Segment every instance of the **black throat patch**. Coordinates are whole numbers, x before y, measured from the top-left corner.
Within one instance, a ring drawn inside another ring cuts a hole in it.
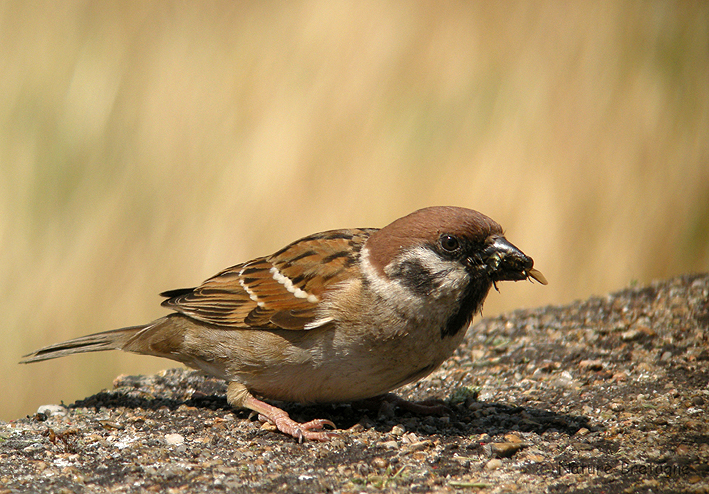
[[[469,284],[461,300],[458,310],[448,319],[446,323],[441,329],[441,339],[457,335],[459,332],[465,330],[472,320],[473,317],[481,307],[491,287],[491,282],[482,283],[473,279]]]

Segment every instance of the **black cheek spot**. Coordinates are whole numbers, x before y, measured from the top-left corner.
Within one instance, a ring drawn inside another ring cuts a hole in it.
[[[414,260],[406,260],[396,267],[391,274],[391,278],[396,279],[402,283],[406,287],[410,289],[415,293],[422,296],[426,296],[430,295],[432,291],[438,287],[435,278],[421,262]]]

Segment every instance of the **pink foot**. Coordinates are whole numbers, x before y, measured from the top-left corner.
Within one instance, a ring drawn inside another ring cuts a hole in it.
[[[244,385],[233,380],[229,385],[227,391],[227,400],[233,406],[239,408],[247,408],[257,413],[260,421],[273,424],[281,432],[295,438],[301,443],[305,440],[318,441],[327,441],[337,436],[336,433],[323,430],[324,425],[336,428],[334,423],[325,419],[319,419],[304,423],[299,423],[292,420],[286,412],[277,407],[255,398]]]
[[[335,424],[331,420],[321,419],[312,420],[306,423],[300,423],[290,419],[287,413],[279,409],[276,409],[281,413],[277,413],[275,417],[270,417],[260,413],[258,417],[261,422],[268,422],[275,425],[279,431],[297,439],[300,444],[305,440],[325,442],[333,438],[337,437],[337,433],[324,431],[322,430],[325,425],[336,428]]]

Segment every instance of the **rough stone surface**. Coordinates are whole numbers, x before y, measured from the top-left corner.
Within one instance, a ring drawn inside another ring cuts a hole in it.
[[[224,383],[187,370],[173,369],[151,376],[118,376],[115,387],[63,408],[49,406],[33,416],[0,424],[0,494],[14,492],[381,492],[601,492],[608,493],[709,492],[709,274],[680,277],[564,306],[518,311],[479,322],[470,329],[465,344],[432,376],[399,392],[406,399],[441,399],[450,410],[446,415],[424,417],[385,407],[378,412],[354,405],[309,406],[282,404],[296,420],[331,419],[342,429],[338,438],[327,443],[299,443],[262,425],[246,411],[231,411],[226,403]]]

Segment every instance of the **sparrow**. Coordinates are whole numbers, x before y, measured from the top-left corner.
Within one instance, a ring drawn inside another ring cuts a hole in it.
[[[335,434],[324,427],[336,427],[330,420],[318,419],[303,423],[295,422],[285,411],[262,400],[308,403],[350,402],[377,397],[427,376],[442,364],[461,343],[473,316],[480,311],[490,288],[498,282],[532,279],[544,284],[548,283],[531,259],[505,239],[501,225],[477,211],[458,207],[425,207],[380,228],[364,228],[333,230],[306,236],[265,257],[261,257],[227,268],[196,287],[164,291],[162,305],[175,311],[148,324],[101,332],[44,347],[23,357],[24,364],[80,353],[115,349],[171,359],[227,381],[227,399],[230,406],[256,411],[260,420],[274,424],[279,431],[300,440],[328,441]]]

